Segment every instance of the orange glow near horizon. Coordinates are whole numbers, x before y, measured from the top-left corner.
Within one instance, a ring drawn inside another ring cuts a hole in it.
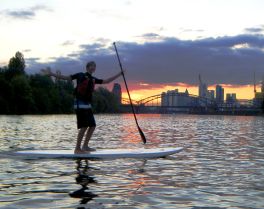
[[[147,85],[140,85],[135,87],[130,90],[130,94],[132,99],[137,101],[144,98],[155,95],[160,94],[163,92],[167,92],[169,90],[173,90],[178,89],[180,93],[181,92],[185,92],[187,88],[190,95],[191,94],[198,95],[198,86],[193,86],[186,84],[182,83],[178,83],[175,85],[158,85],[160,84],[154,85],[151,84]],[[227,93],[236,93],[237,99],[253,99],[254,97],[254,89],[253,85],[239,85],[221,84],[221,85],[224,89],[225,98]],[[122,94],[122,98],[128,98],[127,92],[126,92],[124,88],[123,89]],[[208,87],[208,90],[215,90],[215,85]],[[260,86],[257,86],[257,90],[259,93],[260,89]]]

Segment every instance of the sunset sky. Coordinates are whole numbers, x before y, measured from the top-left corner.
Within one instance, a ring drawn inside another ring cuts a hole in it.
[[[184,92],[187,87],[191,94],[197,94],[198,77],[200,73],[203,80],[209,85],[209,89],[214,89],[216,84],[222,84],[225,88],[225,93],[237,93],[237,97],[243,99],[253,99],[253,75],[255,70],[259,92],[259,83],[264,75],[264,0],[120,0],[77,0],[73,1],[61,0],[1,0],[0,7],[0,66],[5,66],[16,51],[21,51],[25,57],[27,66],[26,73],[37,73],[41,68],[49,66],[55,70],[60,69],[62,73],[67,75],[84,70],[87,61],[92,60],[97,61],[97,71],[94,75],[100,78],[106,78],[119,71],[117,60],[111,44],[116,41],[124,67],[127,71],[126,75],[133,98],[138,99],[177,88]],[[122,78],[116,81],[121,83],[124,88]]]

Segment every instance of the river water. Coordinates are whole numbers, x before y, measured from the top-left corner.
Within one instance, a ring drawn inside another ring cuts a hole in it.
[[[185,150],[181,152],[166,158],[144,160],[140,159],[95,160],[47,159],[22,159],[11,155],[15,150],[36,149],[74,149],[77,134],[75,115],[48,115],[46,116],[0,116],[0,145],[1,149],[0,162],[0,208],[7,209],[20,208],[143,208],[264,208],[264,117],[238,116],[172,115],[138,115],[139,123],[148,141],[146,148],[161,147],[171,147],[186,146]],[[128,114],[114,115],[96,115],[97,129],[90,145],[96,148],[134,148],[143,147],[132,116]]]

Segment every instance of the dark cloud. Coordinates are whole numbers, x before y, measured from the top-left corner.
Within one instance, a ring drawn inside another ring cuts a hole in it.
[[[70,40],[66,40],[68,41],[65,41],[60,45],[65,46],[69,46],[74,44],[74,41]]]
[[[27,63],[28,62],[33,62],[33,63],[40,60],[40,58],[35,58],[37,57],[33,58],[35,57],[31,58],[27,58],[25,59]]]
[[[51,9],[44,5],[37,5],[29,8],[16,10],[7,10],[1,11],[1,14],[8,17],[18,19],[23,19],[27,20],[32,19],[36,16],[37,12],[42,11],[52,11]]]
[[[104,57],[105,55],[108,56],[110,52],[111,55],[111,50],[105,45],[102,43],[95,43],[93,44],[88,44],[80,45],[79,47],[81,50],[80,55],[79,57],[81,61],[84,60],[86,60],[87,57]]]
[[[41,70],[41,65],[43,64],[37,62],[41,59],[40,58],[34,57],[31,58],[25,58],[26,66],[26,70],[29,69],[30,69],[37,64],[38,68],[39,66]],[[39,72],[39,69],[38,70]]]
[[[31,52],[33,50],[29,49],[25,49],[21,51],[24,53]]]
[[[146,41],[159,41],[163,39],[165,37],[163,37],[156,33],[147,33],[140,36],[136,36],[139,37],[143,40]]]
[[[263,26],[261,27],[257,27],[247,28],[246,27],[245,32],[252,33],[260,33],[264,31],[264,27]]]
[[[237,36],[231,36],[212,38],[206,38],[198,40],[182,40],[168,37],[156,42],[147,42],[142,44],[131,42],[118,42],[117,45],[123,65],[127,70],[127,79],[131,82],[155,84],[187,83],[191,85],[196,85],[198,81],[198,74],[201,74],[204,79],[209,85],[221,83],[242,85],[252,83],[253,79],[253,72],[260,76],[264,73],[264,35],[239,35]],[[63,73],[68,74],[83,70],[87,61],[94,60],[97,62],[98,70],[95,75],[104,78],[109,76],[120,70],[113,47],[99,43],[80,46],[80,52],[71,54],[67,57],[59,58],[45,65],[60,69]],[[38,62],[31,65],[30,71],[33,72],[40,69]]]
[[[244,34],[246,35],[229,36],[214,38],[206,38],[191,42],[198,47],[207,48],[215,48],[213,49],[225,48],[230,49],[230,47],[234,47],[238,45],[244,44],[248,44],[250,47],[254,47],[261,48],[264,46],[264,41],[263,35],[254,35]],[[187,45],[189,41],[186,41]]]
[[[72,58],[76,58],[77,57],[78,58],[79,57],[79,53],[71,53],[67,55],[67,57]]]
[[[160,37],[160,35],[155,33],[147,33],[145,34],[144,34],[140,37],[154,38]]]
[[[13,18],[24,19],[31,19],[35,16],[35,12],[34,11],[26,10],[21,10],[19,11],[8,11],[7,10],[6,15]]]

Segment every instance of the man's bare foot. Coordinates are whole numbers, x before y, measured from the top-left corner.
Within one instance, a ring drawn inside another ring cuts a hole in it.
[[[96,151],[96,149],[89,147],[82,147],[82,151],[86,151],[91,152],[92,151]]]
[[[79,149],[75,149],[74,152],[74,154],[86,154],[87,152],[87,151]]]

